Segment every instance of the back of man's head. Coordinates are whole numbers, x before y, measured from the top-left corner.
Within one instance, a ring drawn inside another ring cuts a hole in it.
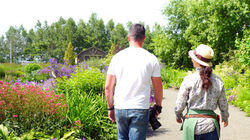
[[[131,39],[136,42],[140,42],[143,41],[143,40],[145,36],[145,29],[143,25],[139,24],[133,24],[130,28],[129,30],[129,34]]]

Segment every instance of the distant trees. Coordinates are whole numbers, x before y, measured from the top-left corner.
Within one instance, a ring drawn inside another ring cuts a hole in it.
[[[250,49],[241,46],[247,44],[250,22],[249,1],[245,0],[194,0],[171,0],[169,4],[163,9],[163,15],[167,17],[168,21],[165,27],[157,24],[151,28],[142,22],[146,29],[146,38],[143,47],[158,56],[161,61],[167,65],[177,68],[181,68],[192,67],[190,59],[187,52],[200,44],[206,44],[212,47],[215,51],[214,64],[229,60],[230,56],[236,55],[241,61],[248,62],[248,53],[244,53],[244,57],[242,57],[240,51],[248,50]],[[23,60],[36,60],[46,62],[51,58],[55,58],[62,62],[67,48],[70,42],[74,49],[74,53],[77,54],[86,49],[94,46],[104,51],[108,52],[112,45],[118,49],[129,45],[127,38],[129,27],[133,24],[130,20],[125,26],[119,23],[115,24],[113,20],[109,20],[105,26],[103,20],[93,13],[87,22],[80,20],[77,24],[72,18],[66,19],[61,18],[49,26],[46,21],[42,24],[39,20],[33,29],[27,31],[22,27],[11,27],[4,36],[0,37],[0,62],[10,62],[10,60],[17,63]],[[243,26],[245,28],[244,39],[243,36]]]
[[[27,31],[22,26],[18,27],[10,27],[6,34],[0,37],[0,62],[13,62],[18,63],[23,60],[35,60],[44,62],[48,62],[51,58],[55,58],[62,62],[67,48],[70,41],[73,47],[74,45],[74,53],[77,54],[86,49],[90,47],[94,46],[98,48],[107,52],[112,44],[128,47],[127,36],[127,31],[121,23],[115,24],[112,19],[105,25],[103,20],[97,17],[97,16],[94,12],[86,23],[82,19],[77,23],[71,18],[66,20],[61,17],[58,21],[53,23],[49,26],[47,22],[42,23],[38,20],[35,27]]]

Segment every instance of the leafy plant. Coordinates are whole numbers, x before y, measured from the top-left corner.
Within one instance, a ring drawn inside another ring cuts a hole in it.
[[[161,77],[164,84],[164,88],[167,88],[172,87],[179,88],[184,78],[187,74],[188,73],[184,70],[169,68],[166,68],[162,69],[161,73]]]
[[[245,65],[241,65],[243,64],[239,63],[233,59],[233,60],[229,62],[225,62],[215,67],[214,73],[220,77],[224,83],[226,94],[228,98],[229,103],[241,108],[241,109],[247,113],[248,114],[245,115],[250,116],[250,93],[249,95],[250,88],[250,84],[249,80],[250,76],[250,68]]]
[[[68,103],[69,109],[67,115],[67,116],[69,123],[76,127],[79,131],[76,135],[76,137],[81,138],[83,137],[87,139],[98,139],[107,140],[116,139],[117,137],[116,133],[116,128],[115,124],[111,123],[108,118],[108,115],[106,101],[103,95],[98,95],[95,93],[90,93],[86,94],[85,92],[80,92],[80,90],[79,89],[72,92],[67,92],[66,95],[67,105]]]
[[[95,68],[91,69],[91,68],[85,70],[84,68],[78,68],[76,72],[77,73],[72,74],[72,77],[69,79],[66,78],[68,77],[59,78],[55,79],[57,80],[56,88],[55,90],[60,93],[71,92],[89,93],[92,92],[97,94],[101,94],[103,92],[104,88],[104,75],[100,70]]]
[[[71,78],[68,79],[67,77],[57,78],[57,83],[55,87],[55,91],[59,93],[64,93],[66,98],[67,104],[69,108],[67,116],[68,123],[76,127],[81,131],[75,135],[78,137],[84,137],[88,139],[116,139],[116,130],[115,125],[110,122],[107,115],[106,101],[103,95],[104,81],[104,74],[98,69],[90,69],[78,68],[76,73],[72,74]]]
[[[8,131],[8,128],[5,126],[1,124],[0,127],[0,138],[4,140],[25,140],[36,139],[40,139],[55,140],[53,139],[59,140],[63,140],[67,139],[68,140],[77,140],[79,139],[73,136],[71,136],[77,132],[74,130],[72,130],[63,134],[63,137],[60,137],[59,132],[57,129],[51,136],[49,135],[47,135],[41,132],[36,131],[33,129],[28,132],[23,134],[19,136],[17,136],[12,132]]]
[[[39,87],[35,85],[23,85],[19,83],[12,85],[10,83],[2,82],[0,80],[0,110],[1,114],[0,118],[0,122],[6,126],[11,130],[16,132],[18,136],[19,135],[25,133],[33,128],[37,131],[43,131],[49,133],[53,132],[55,128],[60,128],[65,120],[63,118],[67,109],[67,105],[65,103],[64,94],[58,95],[53,92],[54,91],[48,90],[43,90]]]
[[[35,63],[30,63],[25,66],[24,67],[24,72],[27,74],[33,74],[31,73],[36,72],[41,69],[40,65]]]
[[[250,29],[248,29],[245,27],[244,26],[243,33],[243,38],[239,38],[237,35],[237,37],[235,41],[235,42],[237,49],[235,52],[235,55],[238,61],[239,62],[244,65],[248,66],[249,68],[250,64],[250,59],[249,61],[250,57],[249,58],[250,54]]]
[[[5,73],[4,69],[0,66],[0,78],[4,78],[5,77]]]

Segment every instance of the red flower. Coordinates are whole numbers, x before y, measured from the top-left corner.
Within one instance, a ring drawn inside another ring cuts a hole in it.
[[[14,118],[17,118],[19,116],[17,115],[13,115]]]

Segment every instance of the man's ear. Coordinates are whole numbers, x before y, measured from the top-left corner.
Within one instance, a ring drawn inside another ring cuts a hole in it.
[[[130,43],[131,37],[130,39],[130,34],[128,34],[128,40]]]

